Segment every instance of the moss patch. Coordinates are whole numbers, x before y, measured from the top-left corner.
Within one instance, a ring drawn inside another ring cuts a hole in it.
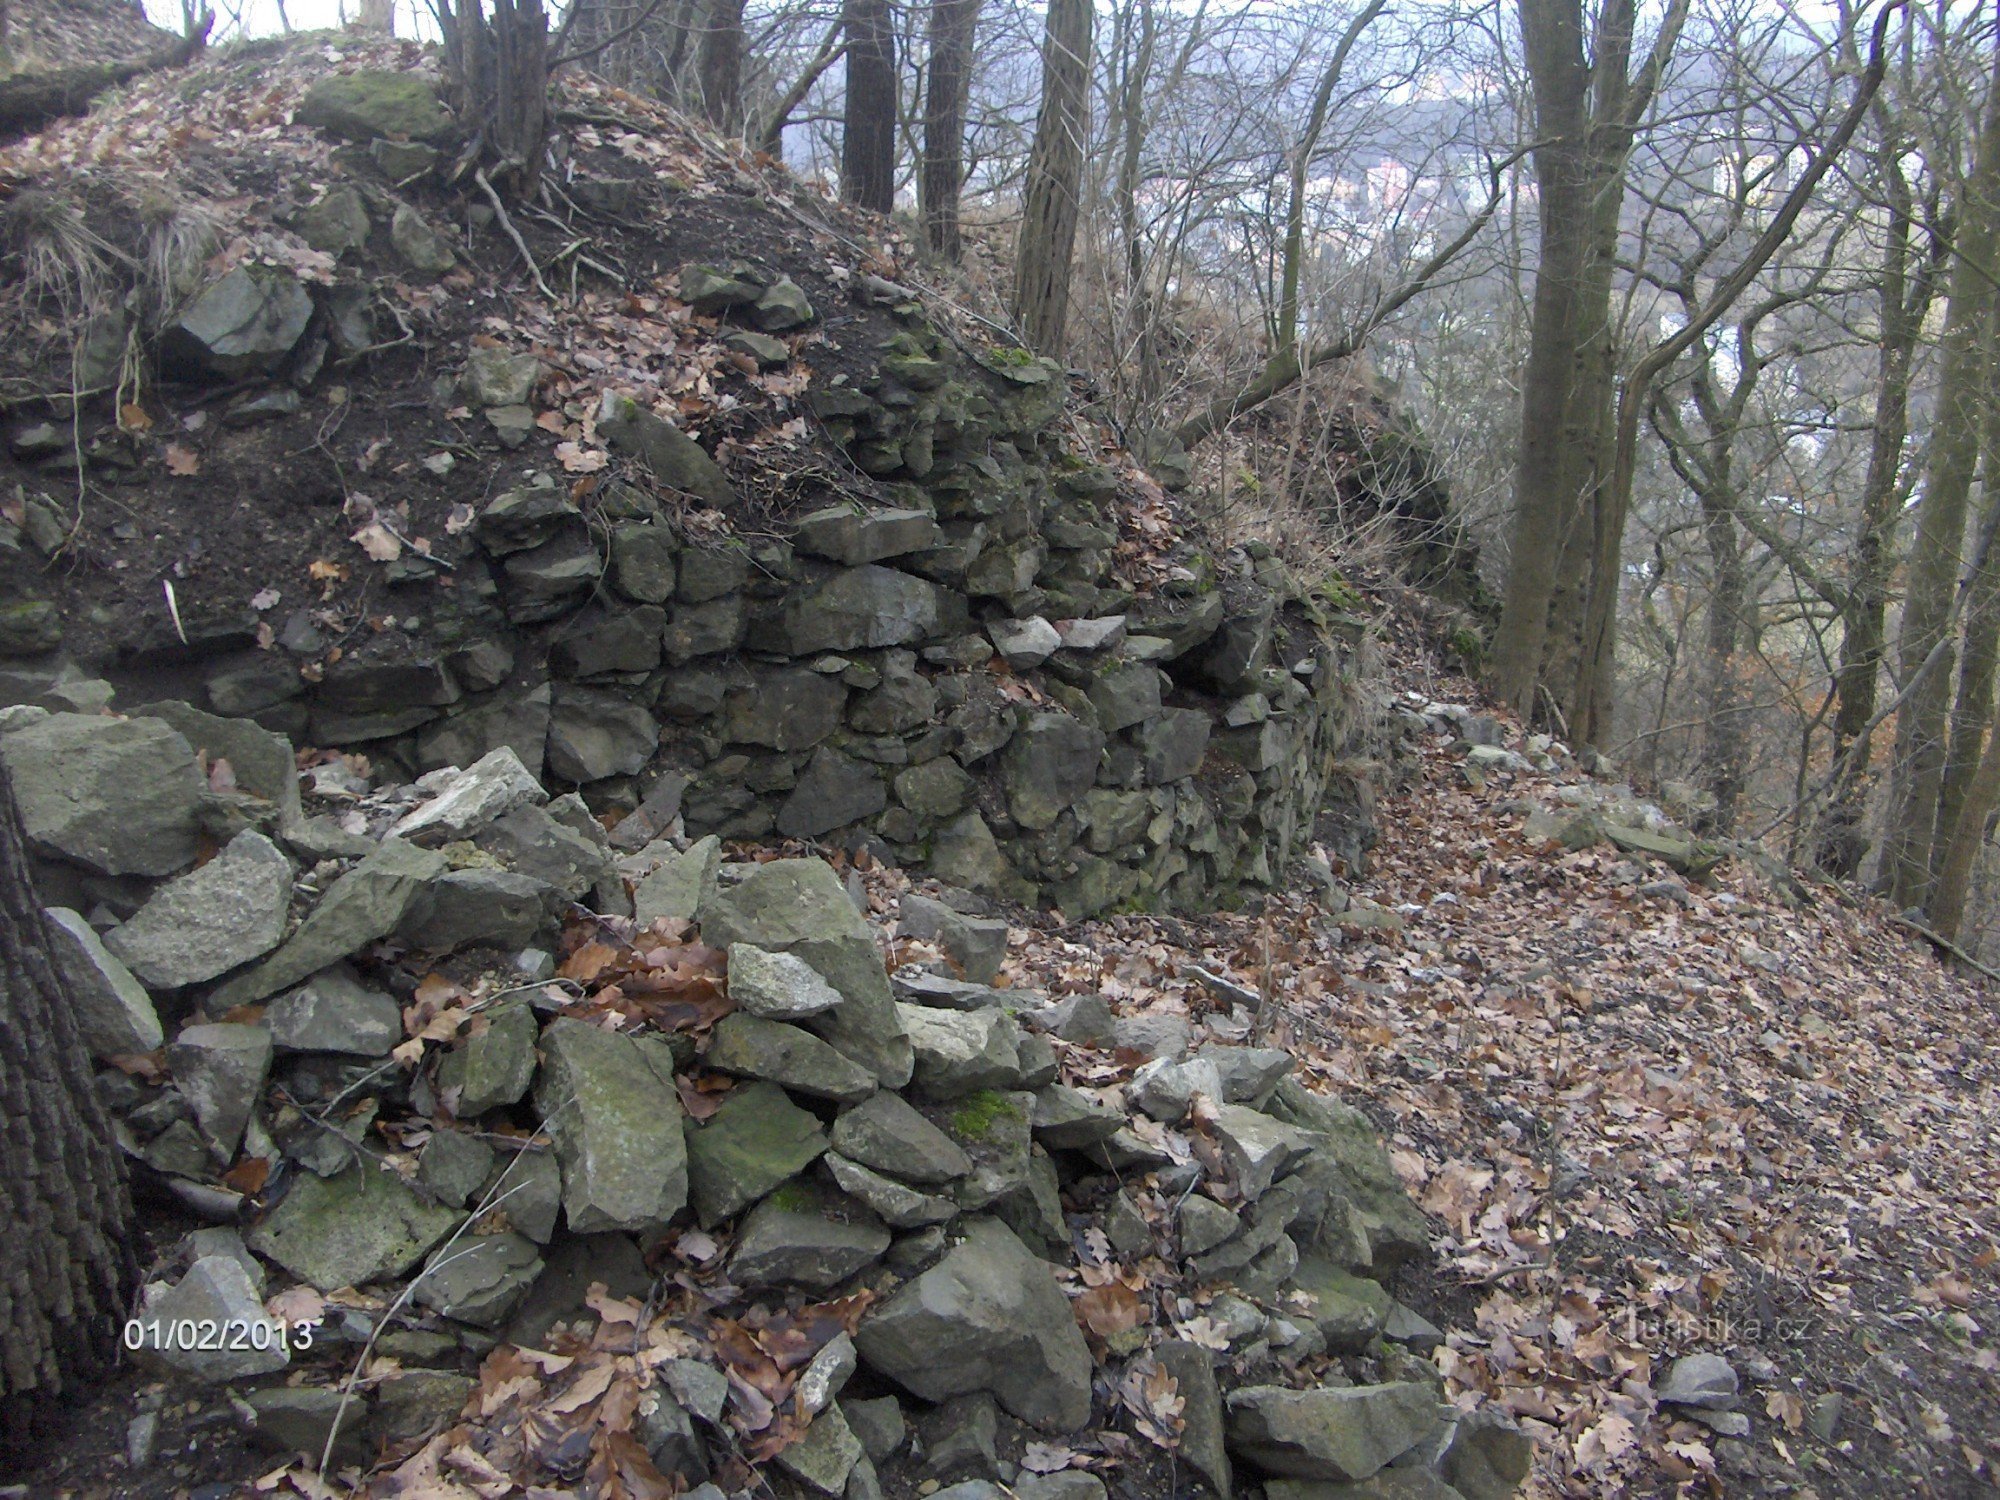
[[[969,1096],[960,1103],[950,1119],[953,1132],[964,1139],[983,1140],[1000,1121],[1021,1119],[1020,1109],[1003,1093],[992,1090],[983,1090]]]

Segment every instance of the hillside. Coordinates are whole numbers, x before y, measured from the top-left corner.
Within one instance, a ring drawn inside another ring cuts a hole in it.
[[[1479,703],[1426,603],[1395,582],[1295,576],[1268,544],[1227,548],[1122,448],[1076,379],[951,298],[901,234],[587,76],[561,86],[562,159],[547,203],[506,206],[469,175],[421,48],[324,36],[218,50],[1,150],[0,742],[91,1007],[86,1028],[142,1204],[148,1313],[223,1308],[317,1330],[291,1360],[141,1357],[17,1468],[29,1494],[722,1495],[1156,1500],[1218,1492],[1268,1500],[1528,1494],[1990,1494],[2000,1415],[1993,1270],[2000,1258],[1993,997],[1867,901],[1691,837],[1635,791]]]

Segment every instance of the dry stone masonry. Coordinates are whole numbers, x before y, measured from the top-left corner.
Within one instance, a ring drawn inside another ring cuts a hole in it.
[[[236,1386],[253,1433],[271,1448],[364,1465],[479,1419],[475,1363],[508,1343],[560,1348],[610,1294],[682,1309],[680,1355],[646,1375],[634,1428],[658,1470],[700,1486],[761,1431],[785,1430],[763,1473],[778,1495],[827,1495],[1104,1496],[1099,1473],[1022,1469],[1024,1442],[1075,1441],[1118,1421],[1122,1392],[1165,1380],[1181,1402],[1168,1439],[1215,1494],[1316,1499],[1337,1494],[1501,1496],[1526,1472],[1525,1439],[1448,1407],[1426,1354],[1441,1336],[1381,1281],[1428,1252],[1426,1229],[1364,1115],[1300,1085],[1288,1057],[1163,1014],[1120,1015],[1103,997],[1000,986],[1008,932],[965,890],[906,891],[886,919],[913,962],[891,971],[860,885],[817,858],[732,861],[675,815],[637,849],[622,853],[572,793],[552,798],[509,746],[403,786],[313,776],[302,802],[170,775],[106,782],[102,757],[141,748],[169,771],[195,748],[166,718],[64,715],[17,707],[0,718],[0,751],[31,806],[72,810],[34,828],[88,907],[51,912],[126,1151],[143,1177],[210,1221],[146,1291],[142,1319],[263,1319],[311,1288],[324,1302],[317,1351],[150,1349],[141,1356],[181,1377]],[[722,1319],[807,1318],[808,1359],[779,1409],[732,1377]],[[188,834],[208,856],[139,876],[114,840],[73,838],[76,826],[126,827],[127,808]],[[1138,1315],[1097,1321],[1090,1292],[1144,1265],[1155,1280]],[[337,1384],[369,1338],[395,1366],[342,1399]],[[633,892],[664,909],[645,927],[628,915]],[[267,731],[232,726],[239,754]],[[105,748],[50,758],[51,741]]]

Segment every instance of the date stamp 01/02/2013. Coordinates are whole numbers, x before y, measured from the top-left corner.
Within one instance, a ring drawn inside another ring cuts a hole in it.
[[[134,1318],[125,1321],[122,1338],[125,1349],[134,1352],[205,1352],[228,1353],[279,1351],[290,1353],[311,1349],[319,1329],[319,1322],[306,1320],[288,1322],[270,1318],[191,1319]]]

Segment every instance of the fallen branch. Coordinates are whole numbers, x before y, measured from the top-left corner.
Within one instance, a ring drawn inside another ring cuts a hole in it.
[[[482,190],[496,214],[498,221],[529,268],[538,289],[552,305],[559,305],[559,300],[546,284],[536,261],[507,211],[500,197],[481,168],[474,171],[474,181]]]
[[[1952,940],[1934,929],[1905,916],[1892,914],[1887,918],[1891,924],[1921,936],[1938,949],[1953,957],[1987,978],[2000,981],[2000,972],[1978,960]]]
[[[85,113],[99,94],[150,73],[184,65],[204,47],[215,17],[205,11],[193,29],[177,42],[142,59],[123,63],[81,65],[39,73],[24,73],[0,81],[0,141],[32,132],[59,118]]]

